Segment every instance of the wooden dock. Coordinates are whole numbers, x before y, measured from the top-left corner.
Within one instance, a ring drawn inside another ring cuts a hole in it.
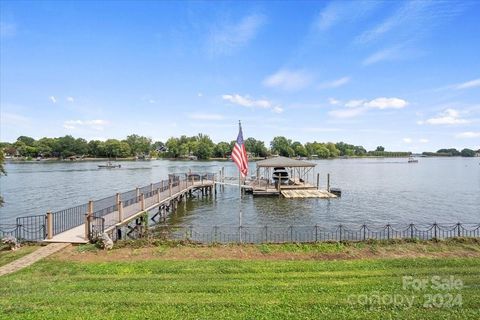
[[[92,237],[92,233],[97,233],[105,232],[110,234],[119,228],[126,225],[135,220],[137,224],[143,222],[143,217],[145,213],[155,209],[159,209],[156,215],[164,215],[176,211],[179,202],[185,201],[186,196],[197,190],[204,194],[212,194],[215,187],[215,180],[204,179],[196,181],[183,180],[174,186],[171,183],[168,187],[151,191],[145,194],[141,194],[137,196],[136,200],[126,204],[123,201],[119,200],[113,210],[108,210],[106,214],[93,212],[91,207],[85,218],[85,223],[73,227],[63,232],[56,234],[53,231],[54,218],[51,214],[47,214],[47,238],[43,242],[60,243],[69,243],[80,244],[89,242]]]
[[[325,190],[309,189],[304,189],[302,190],[282,190],[281,193],[283,197],[288,198],[337,198],[337,196]]]

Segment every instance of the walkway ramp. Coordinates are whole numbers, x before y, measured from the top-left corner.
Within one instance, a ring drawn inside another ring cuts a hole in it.
[[[286,198],[337,198],[337,196],[325,190],[309,189],[298,189],[296,190],[283,190],[281,191],[282,195]]]

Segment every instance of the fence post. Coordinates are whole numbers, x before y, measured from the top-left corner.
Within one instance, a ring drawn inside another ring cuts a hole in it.
[[[265,243],[268,243],[268,228],[266,224],[264,228],[265,228]]]
[[[136,187],[136,196],[137,198],[140,194],[140,188],[138,187]]]
[[[158,189],[157,187],[157,203],[160,203],[160,192],[161,192],[159,187]]]
[[[217,238],[218,226],[214,226],[214,243],[217,243]]]
[[[320,175],[321,174],[317,173],[317,191],[319,189],[319,185]]]
[[[120,193],[116,193],[116,203],[119,204],[117,203],[121,201],[121,194]]]
[[[153,183],[150,183],[150,192],[153,192]]]
[[[316,223],[315,228],[315,242],[318,242],[318,226]]]
[[[457,236],[460,237],[461,235],[460,229],[461,225],[458,221],[457,226]]]
[[[390,240],[390,224],[388,224],[386,225],[387,229],[387,240]]]
[[[117,203],[118,211],[118,216],[119,222],[122,222],[124,219],[123,207],[123,203],[122,201],[118,201]]]
[[[341,243],[342,239],[342,226],[340,223],[339,228],[339,240]]]
[[[414,224],[411,223],[410,226],[410,232],[411,236],[410,236],[412,240],[414,239],[414,235],[412,234],[414,234],[413,227],[414,229]]]
[[[293,242],[293,226],[290,226],[290,241]]]
[[[365,242],[366,238],[366,224],[363,224],[362,229],[363,227],[363,239]]]
[[[53,216],[51,212],[49,210],[46,215],[47,221],[47,239],[52,239],[53,237]]]
[[[170,179],[169,181],[169,197],[173,196],[172,195],[172,183]]]
[[[328,173],[327,176],[327,191],[330,192],[330,173]]]
[[[145,198],[143,192],[140,196],[141,207],[141,211],[144,211],[145,209]]]
[[[161,183],[161,190],[163,193],[164,189],[164,180],[162,180]]]
[[[85,217],[85,234],[84,236],[85,240],[89,240],[90,236],[91,223],[93,212],[93,201],[91,200],[88,202],[87,213]]]
[[[437,225],[436,221],[433,225],[434,227],[434,239],[437,240]]]

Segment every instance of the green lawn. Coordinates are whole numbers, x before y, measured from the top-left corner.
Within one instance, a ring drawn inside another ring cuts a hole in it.
[[[7,251],[6,247],[0,246],[0,266],[6,265],[7,264],[32,252],[38,249],[40,247],[38,246],[24,246],[14,251],[8,250]]]
[[[43,261],[14,274],[0,277],[0,319],[6,319],[187,319],[217,319],[228,318],[251,319],[356,319],[360,318],[377,319],[480,319],[480,258],[457,259],[445,258],[441,259],[393,259],[326,261],[190,260],[180,261],[158,260],[100,263],[65,262],[52,259]],[[420,291],[402,288],[402,278],[405,274],[416,279],[430,279],[434,274],[446,279],[452,276],[463,281],[463,289],[450,291],[427,289]],[[428,294],[436,294],[436,307],[425,307],[423,303],[428,302]],[[441,303],[440,298],[446,301],[452,298],[457,306],[450,307]],[[410,308],[404,297],[413,297],[414,301]],[[389,301],[395,297],[397,305]],[[459,299],[457,295],[461,295],[461,307]]]

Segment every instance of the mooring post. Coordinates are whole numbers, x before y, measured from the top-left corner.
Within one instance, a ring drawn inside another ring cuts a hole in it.
[[[52,212],[48,211],[46,214],[47,222],[47,239],[52,239],[53,237],[53,219]]]
[[[118,209],[118,216],[119,222],[122,222],[124,220],[123,207],[123,203],[122,201],[118,201],[117,203]]]
[[[319,185],[320,175],[321,174],[317,173],[317,191],[319,189]]]
[[[328,173],[327,176],[327,191],[330,192],[330,173]]]
[[[141,211],[144,211],[145,209],[145,199],[144,194],[141,194],[140,197],[141,207]]]

